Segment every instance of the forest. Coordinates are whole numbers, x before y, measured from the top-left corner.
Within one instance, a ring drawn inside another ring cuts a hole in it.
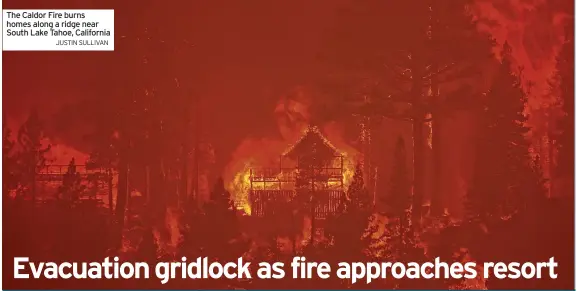
[[[273,147],[248,143],[242,159],[231,154],[235,167],[215,170],[214,161],[230,159],[213,148],[217,137],[235,134],[234,119],[229,130],[212,132],[210,123],[204,121],[206,97],[194,90],[195,79],[202,80],[203,72],[194,65],[212,52],[203,50],[202,42],[151,29],[117,37],[113,67],[107,72],[106,103],[92,92],[70,104],[63,104],[55,115],[45,115],[40,107],[32,109],[19,127],[9,126],[10,112],[3,112],[3,174],[4,264],[11,267],[15,256],[31,257],[31,261],[101,261],[106,257],[119,256],[121,260],[154,263],[206,257],[222,262],[235,261],[240,257],[251,262],[283,262],[288,266],[296,255],[337,266],[338,262],[427,262],[439,257],[448,262],[506,262],[546,262],[553,256],[559,264],[558,279],[377,279],[368,284],[336,279],[293,280],[290,276],[276,280],[172,280],[163,286],[156,280],[15,280],[8,271],[2,274],[8,288],[33,288],[260,289],[270,288],[319,289],[572,289],[574,279],[574,15],[564,18],[564,39],[556,57],[554,73],[548,77],[546,92],[535,92],[508,42],[499,43],[491,34],[478,28],[484,23],[472,13],[473,0],[443,1],[360,1],[339,12],[337,21],[325,31],[323,43],[315,58],[325,69],[310,83],[316,93],[293,131],[299,134],[309,125],[340,124],[346,133],[342,137],[357,155],[350,167],[350,176],[336,210],[326,217],[318,234],[310,205],[314,191],[300,191],[303,197],[274,206],[279,210],[265,219],[257,217],[241,205],[235,175],[251,156],[263,155]],[[48,130],[48,123],[64,127],[80,123],[89,124],[73,135],[89,146],[85,157],[74,156],[63,166],[54,161],[53,130]],[[462,136],[470,146],[470,173],[448,173],[446,169],[458,147],[453,136]],[[463,181],[462,197],[447,196],[446,179]],[[239,101],[230,96],[230,103],[210,108],[224,119]],[[452,131],[462,115],[475,121],[462,132]],[[255,116],[259,123],[274,123],[269,116]],[[274,146],[285,150],[295,139]],[[447,210],[456,205],[462,210],[459,214]],[[116,29],[128,29],[126,18]],[[187,54],[199,54],[185,62]],[[389,147],[378,143],[387,139]],[[184,21],[182,16],[170,21]]]

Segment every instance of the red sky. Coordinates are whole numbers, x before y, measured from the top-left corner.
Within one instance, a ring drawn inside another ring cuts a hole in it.
[[[216,149],[229,154],[245,135],[257,134],[267,128],[261,117],[272,116],[275,103],[283,93],[300,84],[305,84],[320,76],[323,68],[317,58],[324,41],[326,29],[335,23],[338,9],[350,4],[350,0],[324,1],[164,1],[102,1],[80,0],[30,1],[4,0],[4,9],[15,8],[115,8],[117,48],[123,45],[118,37],[123,36],[132,39],[142,34],[144,29],[165,31],[167,41],[186,39],[195,45],[179,52],[165,54],[168,71],[190,86],[203,97],[203,118],[209,140],[211,131],[220,134]],[[116,52],[4,52],[4,93],[3,104],[9,119],[18,122],[24,119],[30,107],[35,106],[48,118],[65,104],[73,103],[88,97],[100,97],[103,107],[112,95],[110,85],[114,79],[122,77],[116,69]],[[547,79],[552,70],[553,60],[563,34],[559,19],[560,11],[567,9],[569,0],[501,0],[497,1],[479,0],[479,16],[492,21],[489,29],[499,42],[510,41],[518,61],[527,68],[527,77],[536,82],[540,91],[545,91]],[[61,128],[57,134],[65,139],[77,135],[75,128]],[[222,104],[217,111],[210,109]]]
[[[168,63],[178,63],[172,68],[172,72],[202,95],[207,109],[216,104],[228,104],[217,111],[205,112],[205,124],[216,132],[226,131],[231,137],[230,143],[258,128],[263,116],[273,114],[274,106],[280,94],[298,84],[306,83],[317,72],[317,63],[315,59],[324,25],[329,24],[340,1],[294,1],[278,2],[262,1],[241,2],[227,1],[181,1],[177,2],[139,1],[139,5],[129,4],[125,1],[25,1],[15,1],[4,1],[5,8],[115,8],[116,36],[134,37],[142,33],[144,29],[173,30],[167,39],[192,39],[196,47],[179,54],[167,54]],[[46,114],[55,112],[65,103],[73,102],[91,95],[102,99],[104,104],[109,96],[107,85],[115,76],[115,52],[4,52],[4,105],[8,116],[19,121],[24,119],[31,106],[37,106]],[[224,115],[236,120],[234,126],[223,120]],[[223,147],[230,150],[235,144]],[[191,72],[201,72],[194,77]],[[117,40],[116,47],[123,45]]]

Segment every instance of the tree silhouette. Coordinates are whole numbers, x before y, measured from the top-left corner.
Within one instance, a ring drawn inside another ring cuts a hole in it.
[[[481,116],[475,161],[474,174],[467,197],[467,210],[469,219],[484,221],[498,218],[513,213],[524,195],[523,191],[531,161],[529,153],[529,143],[525,137],[529,130],[525,125],[526,119],[523,113],[527,101],[527,97],[521,86],[520,77],[511,71],[511,47],[505,42],[501,55],[502,60],[495,80],[485,99],[485,106]]]
[[[366,188],[364,181],[362,169],[362,164],[357,164],[355,169],[355,173],[352,181],[347,191],[348,200],[348,210],[359,211],[365,211],[370,212],[372,204],[372,200],[369,193]]]
[[[38,115],[37,111],[33,108],[28,118],[19,130],[17,139],[21,150],[18,157],[19,159],[19,165],[21,172],[21,186],[23,192],[31,194],[32,200],[36,200],[36,174],[45,166],[47,161],[46,154],[50,149],[50,145],[45,146],[42,144],[46,138],[43,124]]]
[[[155,240],[154,234],[151,227],[147,227],[144,231],[142,238],[138,246],[137,251],[137,256],[138,260],[142,262],[146,262],[151,265],[153,265],[157,262],[158,256],[158,245]]]
[[[383,255],[388,259],[393,261],[412,262],[424,262],[426,258],[424,251],[419,245],[410,219],[411,199],[412,195],[409,180],[407,168],[407,160],[404,140],[399,136],[396,144],[393,161],[393,171],[390,182],[390,191],[386,200],[389,207],[388,218],[385,227],[385,231],[382,237],[384,241]],[[421,285],[424,283],[417,280],[404,279],[395,281],[396,288],[409,288],[428,287],[431,285]]]
[[[546,185],[547,181],[544,177],[539,154],[534,159],[530,160],[528,166],[521,168],[523,176],[525,177],[521,186],[521,192],[523,196],[519,206],[521,211],[533,212],[546,202],[547,194],[547,189]]]
[[[3,150],[2,158],[3,174],[3,199],[7,197],[10,193],[10,191],[15,190],[18,186],[16,166],[17,161],[13,151],[16,143],[11,138],[12,132],[8,126],[6,119],[6,114],[3,114],[3,124],[2,122],[3,134],[2,144]]]
[[[396,144],[393,161],[393,171],[390,182],[390,190],[386,200],[390,210],[389,214],[391,220],[389,223],[389,227],[396,228],[395,232],[397,233],[400,244],[405,244],[405,240],[411,232],[411,228],[409,219],[411,203],[411,188],[408,174],[406,152],[404,140],[402,137],[399,137]]]
[[[187,216],[187,223],[183,239],[180,244],[180,248],[182,252],[206,256],[220,260],[233,260],[242,254],[245,250],[245,245],[240,239],[240,229],[235,208],[229,192],[225,188],[223,179],[219,177],[210,195],[210,200],[204,204],[200,212],[189,210]]]
[[[385,1],[381,3],[369,2],[352,6],[342,18],[343,26],[333,30],[335,43],[331,43],[328,59],[334,60],[349,71],[350,75],[358,80],[351,90],[342,90],[347,96],[341,98],[353,108],[354,113],[366,117],[382,116],[410,122],[413,128],[413,171],[414,178],[412,218],[415,226],[420,225],[421,211],[424,196],[426,135],[424,128],[427,123],[433,122],[433,151],[435,170],[432,175],[440,175],[443,158],[441,154],[441,128],[445,118],[457,110],[470,108],[475,94],[470,87],[464,85],[454,92],[441,92],[440,88],[445,84],[470,78],[479,74],[474,68],[490,59],[492,43],[488,35],[479,33],[469,9],[473,1],[420,1],[413,0],[401,2]],[[444,208],[438,176],[433,189],[432,209],[434,214],[441,214]]]
[[[565,114],[560,120],[558,125],[561,130],[560,136],[557,139],[559,146],[559,153],[557,175],[564,176],[573,177],[574,169],[574,121],[575,117],[574,74],[574,33],[573,24],[571,21],[566,27],[566,39],[557,58],[556,69],[557,69],[556,76],[559,86],[559,91],[562,104],[562,108]]]
[[[184,256],[191,257],[201,255],[201,251],[203,246],[203,241],[200,237],[205,234],[203,225],[204,219],[204,214],[200,208],[190,199],[188,206],[184,208],[179,224],[180,228],[181,236],[178,247],[178,252]]]
[[[365,187],[363,179],[362,164],[357,164],[353,180],[349,186],[346,196],[343,196],[336,215],[328,220],[325,232],[327,236],[331,239],[333,244],[330,252],[339,254],[339,259],[346,261],[355,261],[367,259],[367,251],[373,241],[372,235],[376,230],[372,223],[372,201],[368,191]]]
[[[81,184],[82,181],[80,173],[76,169],[75,159],[72,158],[69,164],[66,172],[63,177],[62,185],[60,186],[57,194],[57,198],[60,199],[60,198],[71,203],[75,202],[79,199],[81,194],[86,188],[86,186]]]

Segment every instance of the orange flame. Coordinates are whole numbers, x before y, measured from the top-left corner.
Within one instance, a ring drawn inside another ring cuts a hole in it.
[[[234,194],[234,198],[237,209],[244,211],[247,215],[251,215],[251,207],[249,202],[248,195],[250,188],[250,182],[251,164],[250,162],[246,162],[243,170],[238,172],[235,176],[232,182],[229,186],[229,191],[232,191]]]
[[[247,215],[251,215],[251,208],[249,200],[249,193],[250,189],[269,190],[277,190],[279,186],[278,183],[273,182],[269,183],[257,182],[251,182],[252,169],[263,167],[262,164],[258,164],[254,159],[249,158],[243,163],[243,167],[235,174],[233,179],[228,184],[228,189],[231,193],[235,202],[237,209],[244,211]],[[357,153],[341,151],[341,155],[343,156],[343,175],[342,184],[345,189],[349,186],[353,179],[355,172],[355,167],[357,160]],[[329,181],[329,187],[339,187],[341,186],[339,181]],[[275,177],[281,181],[283,173],[280,173]]]
[[[280,99],[275,109],[276,122],[278,127],[278,132],[283,137],[279,139],[245,139],[239,146],[233,155],[233,159],[225,169],[224,177],[227,188],[231,193],[237,209],[244,211],[248,215],[252,214],[248,196],[251,185],[251,169],[262,168],[272,168],[279,167],[280,156],[289,149],[291,144],[296,144],[306,131],[310,116],[308,109],[311,103],[305,89],[299,87],[294,93]],[[323,131],[326,135],[325,142],[333,146],[343,157],[343,186],[347,187],[352,181],[359,156],[359,152],[349,145],[342,138],[343,134],[339,130],[336,123],[330,123],[323,126]],[[252,189],[279,189],[278,183],[271,183],[253,182]],[[335,187],[340,186],[340,182],[331,182]]]

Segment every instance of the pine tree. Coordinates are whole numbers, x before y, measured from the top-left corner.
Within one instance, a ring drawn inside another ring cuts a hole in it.
[[[484,109],[480,116],[479,137],[473,178],[467,196],[467,208],[469,219],[477,219],[484,220],[497,218],[514,212],[523,198],[524,182],[526,182],[528,170],[531,164],[531,158],[529,152],[529,143],[525,137],[529,130],[525,125],[526,119],[523,112],[527,101],[527,97],[521,86],[521,71],[517,74],[511,71],[511,47],[505,42],[501,56],[501,64],[490,90],[486,96]]]
[[[447,134],[444,128],[455,109],[470,108],[473,103],[474,92],[467,91],[472,89],[464,86],[455,92],[444,92],[441,88],[443,83],[482,74],[479,69],[484,63],[493,59],[492,50],[494,43],[488,34],[479,32],[477,28],[477,20],[474,20],[471,11],[475,4],[473,0],[437,1],[429,1],[431,8],[431,20],[429,46],[429,61],[433,72],[440,72],[429,76],[428,81],[430,92],[428,98],[431,102],[432,128],[432,161],[433,169],[431,173],[433,184],[431,203],[431,214],[438,217],[444,215],[446,204],[441,176],[445,170],[446,159],[445,155],[448,144],[444,138]]]
[[[390,211],[389,212],[390,221],[388,224],[388,228],[390,233],[393,237],[389,239],[395,240],[399,243],[396,245],[400,248],[406,244],[406,239],[410,236],[411,228],[409,217],[411,202],[411,190],[407,167],[407,162],[405,145],[403,137],[398,138],[394,154],[393,171],[390,183],[390,191],[387,200]]]
[[[410,122],[413,128],[413,202],[412,220],[416,227],[420,224],[422,215],[421,210],[424,197],[426,174],[425,167],[426,137],[425,126],[431,121],[433,128],[433,153],[435,169],[432,175],[437,176],[442,171],[444,160],[441,155],[443,146],[440,142],[445,131],[441,128],[446,117],[460,109],[472,107],[475,92],[466,85],[451,94],[439,91],[443,84],[469,78],[481,72],[474,71],[481,63],[491,60],[492,41],[487,34],[480,33],[470,12],[474,4],[472,0],[434,1],[409,0],[405,1],[383,1],[356,3],[341,16],[343,25],[335,30],[334,41],[328,50],[327,56],[348,70],[357,81],[352,81],[341,102],[349,102],[352,96],[360,97],[350,107],[358,114],[365,117],[382,116]],[[441,185],[437,177],[433,188],[432,211],[439,215],[444,208]],[[403,104],[411,110],[401,110],[396,104]],[[340,88],[335,94],[343,94]],[[335,106],[336,110],[342,107]]]
[[[575,102],[574,87],[575,89],[574,76],[574,45],[574,29],[572,20],[566,27],[566,39],[558,56],[556,65],[557,69],[556,77],[558,82],[560,97],[562,104],[562,108],[565,114],[559,122],[559,127],[561,130],[560,136],[556,139],[559,145],[559,153],[557,175],[562,176],[573,177],[574,169],[574,152],[575,148],[574,141],[574,124],[575,114],[574,110]]]
[[[32,199],[35,200],[36,196],[36,173],[45,166],[47,161],[46,154],[50,149],[50,145],[44,147],[42,143],[46,140],[43,124],[38,115],[37,111],[33,109],[24,124],[19,129],[17,138],[21,151],[19,154],[19,161],[21,172],[21,181],[22,191],[27,194],[31,194]]]
[[[203,230],[204,214],[194,202],[193,204],[193,200],[189,200],[187,205],[183,209],[183,214],[181,217],[179,225],[180,227],[181,236],[178,248],[179,253],[183,256],[192,257],[198,256],[203,246],[203,241],[199,238],[204,235]]]
[[[353,211],[368,212],[370,209],[372,200],[364,182],[362,168],[362,164],[357,164],[355,169],[355,173],[352,181],[348,188],[347,195],[350,201],[349,206],[349,210]]]
[[[73,202],[77,201],[84,190],[85,190],[86,186],[81,184],[82,180],[80,174],[76,169],[75,159],[73,157],[69,164],[66,172],[63,177],[62,185],[59,187],[58,196],[57,198],[61,198],[69,202]]]
[[[203,254],[212,257],[224,260],[230,260],[236,258],[244,252],[242,244],[238,239],[241,233],[236,210],[230,194],[225,188],[223,179],[219,177],[210,195],[210,200],[203,206],[204,215],[198,225],[200,235],[199,239]]]
[[[329,218],[325,232],[328,237],[332,240],[333,244],[331,252],[340,254],[343,261],[352,260],[361,260],[366,258],[365,254],[369,247],[373,239],[371,235],[376,231],[372,224],[372,208],[370,196],[364,184],[363,180],[362,165],[357,165],[352,181],[345,196],[343,195],[339,206],[339,210],[335,217]]]
[[[10,191],[16,189],[18,183],[16,175],[16,162],[13,150],[16,142],[11,139],[12,132],[8,126],[6,119],[6,114],[3,114],[3,121],[2,125],[3,129],[3,137],[2,141],[3,153],[2,157],[3,173],[3,198],[6,198],[9,194]]]
[[[547,195],[547,180],[544,176],[543,170],[541,164],[540,156],[538,155],[529,161],[529,165],[522,168],[523,174],[522,172],[523,181],[520,188],[522,196],[518,206],[520,211],[525,211],[531,213],[536,213],[536,211],[539,207],[543,206],[546,201]]]
[[[423,249],[418,243],[415,230],[410,219],[412,200],[411,186],[408,175],[407,162],[405,143],[402,137],[399,137],[396,144],[393,160],[393,170],[390,182],[390,190],[386,199],[389,209],[387,214],[388,218],[382,238],[385,244],[382,253],[386,260],[408,262],[423,262],[427,259]],[[394,285],[398,288],[429,288],[431,283],[417,280],[403,279],[401,280],[395,280]]]
[[[137,259],[142,262],[146,262],[151,265],[153,265],[157,262],[158,254],[158,245],[156,242],[152,228],[148,227],[144,230],[141,241],[138,246],[137,251]]]

